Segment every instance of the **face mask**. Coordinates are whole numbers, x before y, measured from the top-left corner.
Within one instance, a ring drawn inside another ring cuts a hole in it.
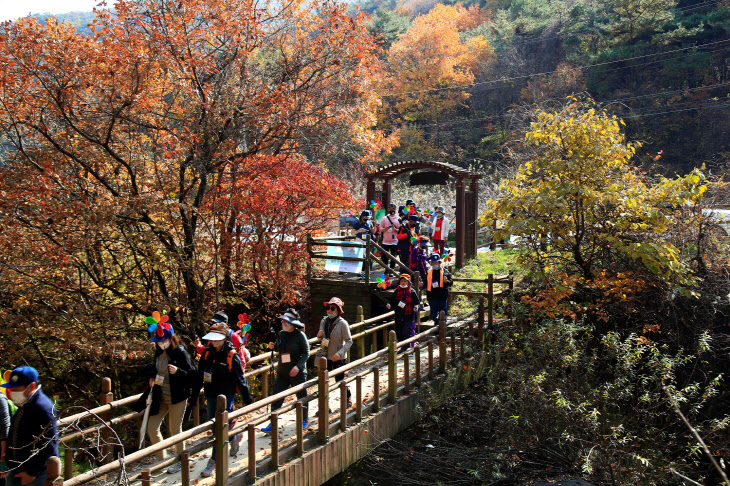
[[[170,347],[170,341],[168,340],[162,342],[158,342],[158,347],[159,345],[160,349],[165,350]]]
[[[435,264],[431,267],[435,270],[439,270],[440,268],[440,264]]]
[[[338,315],[339,314],[335,311],[336,312],[329,312],[328,310],[327,314],[328,318],[333,319],[337,317]]]
[[[439,213],[441,212],[437,213],[437,218],[443,218],[443,213]]]
[[[12,390],[9,392],[10,398],[16,406],[20,406],[27,402],[27,401],[29,397],[25,396],[24,391],[12,391]]]
[[[407,289],[408,285],[407,283],[403,284],[404,283],[400,284],[400,287],[405,289],[406,287]]]
[[[395,214],[395,210],[390,210],[389,213],[390,215],[394,215]]]

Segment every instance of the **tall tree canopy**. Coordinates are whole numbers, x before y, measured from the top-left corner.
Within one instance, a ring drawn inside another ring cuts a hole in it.
[[[378,99],[371,88],[379,50],[366,28],[363,15],[350,15],[337,3],[326,0],[285,2],[221,2],[209,0],[120,0],[114,15],[100,10],[91,28],[95,35],[86,37],[51,19],[44,26],[30,19],[0,27],[0,131],[9,143],[0,172],[0,259],[2,320],[55,329],[53,335],[9,329],[13,340],[0,340],[7,345],[33,341],[41,352],[45,346],[82,333],[90,337],[88,355],[94,355],[94,343],[128,329],[136,318],[153,310],[167,309],[175,326],[190,337],[212,307],[230,299],[254,298],[263,308],[294,303],[302,284],[305,232],[322,230],[339,209],[353,204],[344,184],[329,174],[320,161],[339,153],[366,162],[393,143],[371,128]],[[83,362],[83,352],[73,356]]]

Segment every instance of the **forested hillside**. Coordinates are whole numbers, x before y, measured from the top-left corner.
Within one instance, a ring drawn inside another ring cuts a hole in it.
[[[574,93],[589,97],[626,121],[627,138],[644,142],[637,161],[667,174],[684,173],[703,164],[715,173],[726,170],[730,136],[726,128],[729,114],[728,60],[730,9],[725,3],[712,1],[634,0],[577,1],[519,0],[466,1],[451,7],[428,0],[386,1],[370,0],[358,6],[372,14],[371,30],[379,34],[387,70],[383,86],[384,104],[379,124],[386,130],[401,130],[401,147],[390,156],[393,160],[440,156],[463,165],[480,164],[490,168],[512,141],[520,140],[534,107],[545,107]]]

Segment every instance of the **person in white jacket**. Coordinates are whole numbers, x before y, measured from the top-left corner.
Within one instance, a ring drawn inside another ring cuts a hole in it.
[[[383,261],[391,268],[396,268],[396,264],[395,261],[397,253],[397,246],[398,242],[397,237],[398,231],[402,225],[402,221],[397,214],[397,207],[395,203],[390,203],[386,215],[379,221],[379,231],[383,236],[382,244],[384,249],[394,257],[392,259],[383,256]]]
[[[432,234],[432,238],[433,250],[439,255],[445,254],[445,245],[449,232],[450,221],[445,216],[443,206],[436,207],[436,217],[434,221],[430,223],[430,226],[433,231]]]

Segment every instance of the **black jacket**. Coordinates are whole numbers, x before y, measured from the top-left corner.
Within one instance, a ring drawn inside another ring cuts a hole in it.
[[[390,301],[391,308],[395,313],[395,318],[401,319],[407,316],[414,316],[415,308],[421,304],[417,293],[413,287],[409,285],[408,289],[401,289],[399,285],[394,291]],[[398,304],[402,301],[406,302],[405,292],[410,292],[411,296],[411,308],[401,307]]]
[[[169,364],[176,366],[178,369],[176,373],[169,375],[169,379],[171,398],[171,403],[174,404],[181,402],[187,399],[191,396],[191,387],[197,372],[196,368],[187,352],[182,345],[180,345],[175,348],[170,347],[165,350],[160,349],[159,346],[155,346],[155,362],[162,353],[167,353],[169,358]],[[152,394],[153,400],[150,409],[150,417],[159,414],[159,408],[162,396],[162,387],[159,385],[154,385],[152,389]]]
[[[438,270],[429,269],[424,280],[424,287],[426,290],[428,300],[446,300],[448,297],[448,288],[454,284],[450,273],[445,269],[443,268]],[[432,272],[432,284],[434,283],[438,284],[440,280],[440,272],[444,271],[444,283],[443,287],[433,287],[429,291],[427,277],[429,272]]]
[[[12,418],[8,437],[6,459],[7,465],[13,475],[23,472],[27,473],[31,476],[36,476],[40,473],[46,471],[46,462],[52,456],[58,456],[58,438],[57,419],[53,403],[39,388],[15,413]]]
[[[241,394],[245,403],[249,404],[253,402],[253,398],[248,387],[240,358],[230,341],[226,340],[220,351],[216,351],[210,344],[206,349],[201,357],[193,385],[193,395],[196,397],[202,387],[204,391],[204,395],[208,398],[214,398],[219,395],[232,396],[238,390]],[[227,360],[230,350],[234,350],[231,362],[231,370],[229,371]],[[204,373],[211,373],[211,382],[204,382]]]

